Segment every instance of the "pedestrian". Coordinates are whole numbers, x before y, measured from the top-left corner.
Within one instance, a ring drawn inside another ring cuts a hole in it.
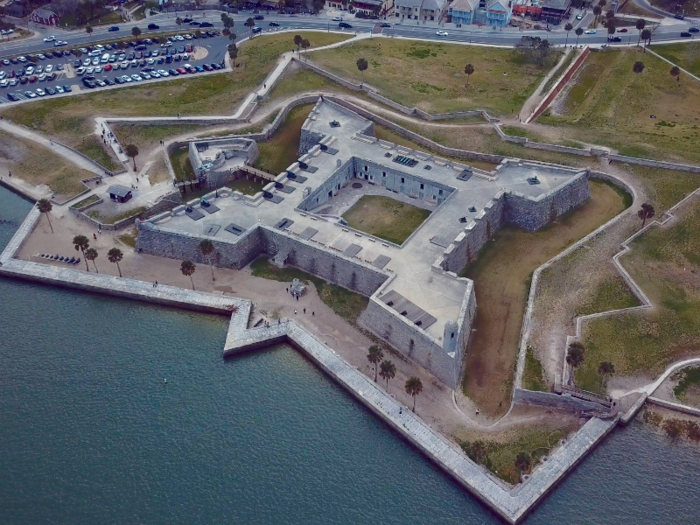
[[[94,240],[98,239],[97,238],[97,236],[94,232],[93,234]]]
[[[8,170],[8,174],[11,179],[12,176],[11,171]]]
[[[312,316],[315,316],[315,311],[312,311]]]
[[[297,310],[294,310],[294,314],[296,315],[297,314]]]
[[[157,287],[158,286],[158,282],[156,280],[155,282],[155,286]]]
[[[279,317],[278,319],[278,325],[282,324],[281,323],[281,321]]]
[[[286,291],[286,293],[289,293],[289,289],[287,286]]]
[[[303,313],[306,314],[306,308],[303,308]]]
[[[299,297],[297,294],[296,299],[298,301],[299,301]]]

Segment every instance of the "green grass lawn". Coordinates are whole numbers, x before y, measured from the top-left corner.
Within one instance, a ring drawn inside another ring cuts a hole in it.
[[[175,125],[117,125],[110,126],[121,145],[134,144],[142,151],[145,152],[161,140],[174,136],[195,132],[199,130],[206,131],[209,126],[198,126],[189,124]]]
[[[270,141],[258,143],[259,156],[254,166],[263,171],[276,175],[283,171],[299,158],[298,150],[302,126],[315,104],[305,104],[294,108],[288,114],[284,123],[272,137]]]
[[[194,180],[195,176],[189,157],[189,151],[187,145],[185,145],[173,151],[170,155],[170,161],[174,170],[176,179],[179,182]]]
[[[238,191],[246,195],[254,195],[259,192],[261,192],[263,188],[267,183],[267,181],[263,182],[258,182],[251,180],[249,180],[243,177],[228,183],[225,186],[235,191]]]
[[[369,195],[363,195],[343,216],[350,227],[394,243],[400,245],[429,217],[430,211],[383,196]]]
[[[128,210],[112,215],[106,215],[102,214],[99,210],[89,210],[85,213],[92,218],[101,222],[104,224],[113,224],[121,220],[126,218],[135,216],[142,213],[146,211],[147,207],[143,206],[142,207],[132,208]]]
[[[355,82],[361,82],[362,76],[356,65],[357,58],[366,58],[369,63],[368,69],[364,72],[364,81],[378,90],[383,95],[406,106],[416,106],[432,113],[440,113],[471,109],[486,109],[498,115],[514,114],[534,91],[539,83],[560,56],[560,52],[555,52],[546,67],[523,63],[513,50],[460,45],[431,43],[401,40],[373,39],[366,40],[329,50],[320,51],[310,55],[310,60],[339,75]],[[468,87],[464,68],[467,63],[471,63],[475,69],[469,80]]]
[[[696,42],[681,44],[671,44],[657,45],[653,46],[653,50],[660,55],[682,68],[697,76],[700,76],[700,43]],[[687,81],[691,80],[686,77]]]
[[[326,281],[297,268],[288,266],[283,268],[279,268],[271,263],[267,257],[263,256],[253,261],[250,265],[253,276],[284,282],[290,282],[296,278],[307,284],[312,283],[315,287],[322,301],[338,315],[354,325],[357,324],[357,320],[368,304],[368,298]]]
[[[603,379],[597,371],[600,362],[612,361],[617,375],[657,375],[671,363],[684,357],[697,356],[700,343],[700,207],[696,199],[691,207],[677,223],[666,229],[652,228],[632,243],[632,251],[620,261],[640,285],[655,306],[654,310],[627,314],[595,320],[586,327],[584,335],[585,357],[583,364],[576,371],[576,384],[582,388],[596,392],[603,392]]]
[[[700,149],[694,146],[700,142],[700,84],[681,74],[680,86],[669,73],[671,66],[658,58],[637,48],[625,50],[595,51],[591,53],[579,72],[572,81],[574,85],[566,97],[560,115],[553,115],[548,110],[539,120],[539,124],[548,124],[559,127],[563,137],[614,148],[624,155],[700,163]],[[637,61],[643,62],[646,69],[641,73],[633,73],[632,66]]]
[[[657,215],[671,207],[700,186],[700,176],[695,173],[625,164],[621,166],[640,179],[648,196],[649,202],[655,206]]]
[[[95,202],[99,201],[101,199],[96,195],[90,195],[90,196],[84,199],[83,199],[76,203],[71,206],[73,208],[79,209],[84,207]]]

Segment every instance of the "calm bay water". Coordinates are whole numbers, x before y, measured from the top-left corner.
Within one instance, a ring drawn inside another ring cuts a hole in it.
[[[499,520],[292,349],[285,346],[226,362],[220,359],[228,320],[0,278],[0,524],[57,523],[164,523],[341,524],[499,524]],[[698,523],[700,504],[700,449],[682,444],[674,444],[638,425],[614,433],[527,519],[528,524]],[[0,247],[5,245],[29,209],[30,204],[0,187]]]

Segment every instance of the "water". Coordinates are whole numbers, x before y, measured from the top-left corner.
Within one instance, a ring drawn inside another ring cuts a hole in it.
[[[332,524],[499,524],[494,516],[296,352],[286,346],[225,362],[220,359],[227,323],[224,319],[0,278],[0,523],[161,523]],[[672,443],[637,425],[617,432],[580,466],[526,521],[531,524],[695,523],[700,503],[700,449]],[[0,245],[4,246],[31,205],[0,188],[0,220]]]

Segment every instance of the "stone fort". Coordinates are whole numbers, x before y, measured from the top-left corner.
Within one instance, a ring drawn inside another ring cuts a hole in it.
[[[507,158],[492,171],[485,171],[375,138],[374,123],[335,103],[320,98],[302,127],[299,150],[300,158],[253,197],[225,188],[138,223],[137,249],[142,253],[206,263],[197,245],[206,237],[216,246],[215,265],[239,270],[264,253],[277,265],[292,265],[370,298],[359,323],[429,371],[452,389],[457,388],[477,306],[473,282],[458,275],[502,225],[509,224],[534,232],[589,198],[588,171]],[[430,215],[400,246],[349,227],[341,216],[364,195],[383,195],[429,211]],[[238,136],[189,143],[190,160],[201,176],[218,181],[230,180],[258,155],[255,143]]]

